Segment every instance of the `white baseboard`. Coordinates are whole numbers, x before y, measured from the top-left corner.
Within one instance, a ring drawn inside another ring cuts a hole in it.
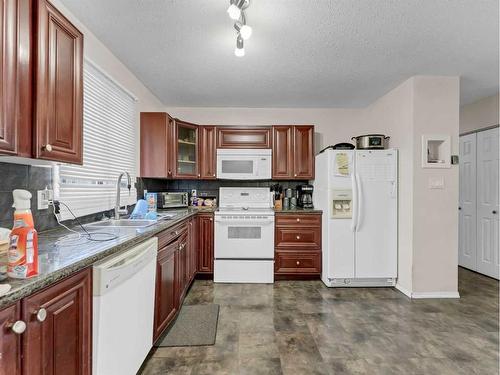
[[[412,292],[411,297],[411,298],[416,299],[435,299],[456,298],[460,298],[459,292],[458,291],[456,292]]]
[[[412,299],[435,299],[456,298],[460,298],[459,292],[412,292],[408,290],[399,284],[397,283],[395,286],[395,288],[408,297]]]
[[[398,283],[396,283],[395,288],[405,295],[410,298],[412,298],[412,293],[408,290],[402,286]]]

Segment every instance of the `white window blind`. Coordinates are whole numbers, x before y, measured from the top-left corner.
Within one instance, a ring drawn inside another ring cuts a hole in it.
[[[69,206],[76,216],[82,216],[114,208],[116,196],[116,184],[119,174],[125,171],[129,172],[132,182],[132,187],[129,195],[126,176],[122,177],[121,194],[121,205],[136,203],[137,152],[136,106],[135,99],[95,66],[86,61],[84,66],[83,161],[83,166],[73,165],[61,165],[58,172],[59,176],[55,172],[56,187],[56,197],[58,192],[58,199]],[[62,205],[61,212],[64,220],[73,217]]]

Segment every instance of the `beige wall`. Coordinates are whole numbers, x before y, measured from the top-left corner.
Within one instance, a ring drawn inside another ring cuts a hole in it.
[[[484,98],[483,98],[471,104],[465,105],[460,108],[460,133],[464,133],[500,124],[499,123],[499,103],[500,99],[499,94]]]

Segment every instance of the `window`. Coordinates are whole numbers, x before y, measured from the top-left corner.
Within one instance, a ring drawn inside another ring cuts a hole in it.
[[[56,197],[69,206],[76,216],[82,216],[110,209],[114,207],[116,196],[116,182],[119,174],[125,171],[129,172],[132,180],[132,187],[129,195],[126,177],[122,178],[121,195],[121,205],[134,204],[137,196],[135,185],[137,173],[138,134],[136,106],[135,99],[94,65],[87,61],[84,66],[83,157],[83,166],[73,165],[61,165],[55,167],[54,176]],[[61,207],[61,213],[64,220],[72,217],[67,210]]]

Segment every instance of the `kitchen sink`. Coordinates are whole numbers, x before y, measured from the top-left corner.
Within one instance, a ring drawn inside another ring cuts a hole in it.
[[[92,223],[86,225],[89,227],[115,227],[138,228],[144,228],[155,224],[158,222],[155,220],[143,220],[121,219],[110,219]]]

